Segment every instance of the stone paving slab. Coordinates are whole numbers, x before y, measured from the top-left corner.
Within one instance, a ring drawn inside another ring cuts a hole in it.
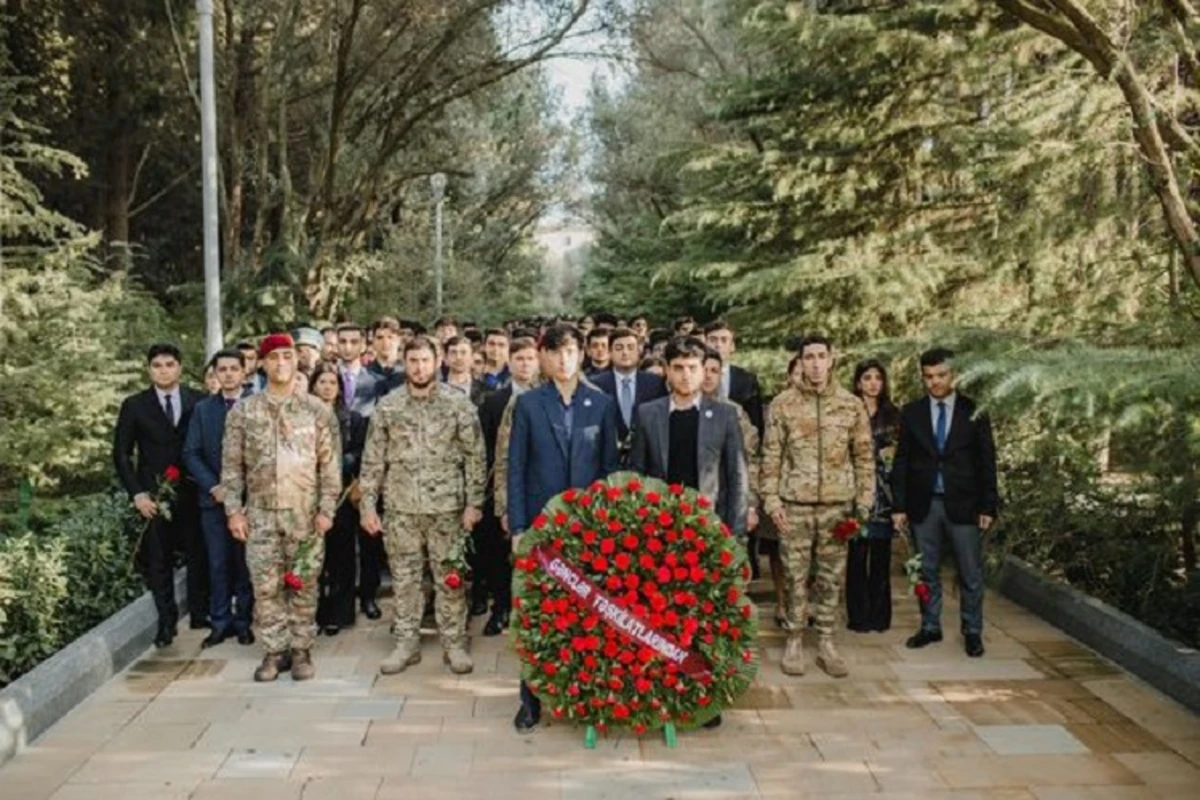
[[[1200,797],[1200,719],[1014,604],[989,594],[984,659],[966,659],[957,636],[918,652],[904,649],[903,641],[917,626],[916,609],[897,582],[894,628],[882,634],[838,634],[852,674],[838,681],[813,668],[802,678],[783,676],[778,667],[784,636],[772,626],[773,608],[762,607],[762,675],[716,730],[688,732],[669,750],[660,737],[611,734],[585,751],[580,729],[548,723],[531,736],[517,736],[510,727],[516,706],[517,664],[505,639],[478,636],[483,620],[472,620],[476,673],[455,677],[443,666],[432,631],[424,638],[425,660],[399,676],[379,676],[376,667],[391,645],[386,618],[318,641],[317,680],[259,685],[251,679],[261,651],[231,642],[201,652],[201,632],[184,631],[172,647],[148,654],[102,688],[0,771],[0,800],[240,800],[409,800],[426,797],[648,800],[652,798],[879,798],[923,800],[1123,800]],[[958,614],[949,597],[946,619]]]

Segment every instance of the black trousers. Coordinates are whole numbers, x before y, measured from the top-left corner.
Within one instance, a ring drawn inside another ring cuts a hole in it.
[[[511,541],[505,537],[498,517],[491,514],[490,509],[485,511],[484,517],[472,532],[474,547],[472,566],[474,577],[471,595],[472,602],[491,600],[492,611],[507,610],[511,605],[512,561],[511,556]]]
[[[319,626],[334,625],[345,628],[355,623],[355,546],[359,531],[360,517],[358,509],[347,501],[337,511],[333,526],[326,536],[324,561],[320,579],[318,606],[316,619]]]
[[[890,538],[855,538],[849,542],[845,591],[847,606],[847,627],[855,631],[885,631],[890,628],[892,615],[890,575],[892,542]]]
[[[149,521],[142,535],[140,548],[137,554],[138,565],[148,589],[151,593],[156,607],[159,624],[174,628],[178,622],[179,612],[175,596],[174,585],[175,526],[161,517],[155,517]]]
[[[382,535],[372,536],[359,528],[356,533],[358,538],[359,554],[359,599],[363,602],[376,600],[380,589],[382,571],[386,563],[386,557]]]

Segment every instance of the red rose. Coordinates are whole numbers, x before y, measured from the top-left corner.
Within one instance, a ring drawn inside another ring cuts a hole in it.
[[[599,623],[599,617],[596,615],[589,615],[583,619],[582,624],[583,628],[589,631],[595,628]]]
[[[615,658],[619,650],[619,648],[615,641],[610,640],[605,645],[603,649],[603,653],[606,658]]]
[[[570,488],[564,492],[562,496],[563,500],[569,504],[574,502],[578,498],[579,494],[578,490],[574,488]]]
[[[611,592],[615,592],[620,590],[622,586],[622,582],[619,576],[614,575],[608,577],[606,583],[606,588]]]
[[[644,723],[637,723],[632,727],[632,731],[637,735],[645,734],[647,727]]]
[[[661,552],[664,548],[663,542],[656,538],[652,538],[647,541],[646,545],[646,549],[653,553]]]
[[[697,539],[697,534],[695,530],[689,527],[683,528],[682,535],[685,541],[693,541]]]
[[[682,514],[687,515],[692,514],[693,508],[690,503],[684,502],[680,502],[679,509]]]
[[[283,577],[283,581],[286,587],[294,591],[299,591],[303,589],[303,581],[293,571],[287,571]]]
[[[668,511],[664,511],[659,514],[657,520],[659,525],[664,528],[670,527],[674,523],[674,518]]]
[[[560,511],[555,515],[554,520],[555,525],[561,526],[566,524],[568,517],[566,513]]]
[[[635,513],[639,519],[646,519],[651,513],[649,508],[642,506],[644,507],[639,507]]]
[[[642,487],[642,483],[638,479],[634,478],[629,481],[626,486],[627,490],[631,493],[639,492]]]
[[[630,574],[625,577],[624,582],[625,588],[629,590],[635,590],[639,587],[640,579],[637,574]]]
[[[583,529],[583,524],[577,520],[572,522],[569,529],[571,533],[577,535],[581,533]]]
[[[673,574],[676,581],[684,581],[688,579],[690,575],[690,571],[685,567],[676,567]]]
[[[706,572],[700,567],[691,567],[689,575],[691,581],[695,583],[703,582]]]
[[[722,566],[728,566],[732,563],[733,559],[733,553],[728,550],[723,550],[720,554],[719,558]]]
[[[563,707],[557,706],[552,709],[552,713],[553,717],[561,719],[564,715],[565,712]]]
[[[712,507],[712,503],[710,499],[704,495],[699,495],[697,499],[697,505],[702,509],[708,509]]]
[[[669,493],[675,496],[681,496],[684,492],[684,487],[680,484],[670,484],[668,488]]]
[[[714,613],[714,605],[709,601],[705,601],[702,606],[701,609],[706,615]]]
[[[642,554],[638,560],[639,565],[642,569],[651,570],[655,569],[656,563],[653,557],[648,554]]]
[[[622,665],[629,665],[634,661],[635,655],[631,651],[625,650],[619,653],[618,660]]]
[[[676,542],[679,538],[679,534],[674,530],[668,530],[665,535],[667,542],[672,543]]]
[[[606,538],[601,540],[599,548],[601,553],[607,555],[612,554],[616,548],[616,542],[611,538]]]
[[[742,614],[745,619],[749,620],[752,616],[752,612],[753,610],[751,605],[747,604],[742,607]]]
[[[611,487],[606,490],[606,497],[611,502],[617,501],[621,496],[622,492],[619,487]]]
[[[670,582],[672,573],[671,573],[670,569],[664,566],[658,569],[656,575],[657,582],[660,584],[665,584]]]
[[[601,521],[607,521],[609,517],[608,509],[602,508],[598,508],[595,513],[596,518]]]
[[[657,612],[665,610],[668,605],[668,600],[663,594],[659,593],[654,595],[650,600],[651,607]]]
[[[923,582],[919,582],[914,587],[914,592],[921,604],[927,604],[931,599],[931,591],[929,586]]]
[[[661,502],[661,496],[658,492],[652,491],[646,493],[645,498],[648,503],[656,505]]]
[[[623,572],[628,570],[631,565],[632,560],[628,553],[618,553],[614,558],[614,564],[616,565],[617,569]],[[620,585],[615,588],[619,589]],[[620,584],[619,579],[617,584]]]
[[[602,557],[596,557],[592,562],[592,566],[596,571],[603,572],[607,571],[608,567],[608,560]]]
[[[579,499],[578,504],[583,507],[590,507],[593,501],[593,497],[589,494],[583,494]]]
[[[444,577],[444,582],[447,587],[452,590],[458,590],[462,585],[462,579],[457,572],[450,572]]]
[[[640,542],[637,536],[631,534],[626,536],[622,541],[623,546],[627,549],[634,550],[638,548]]]
[[[696,699],[699,706],[703,707],[708,706],[711,702],[711,697],[707,695],[703,695]]]
[[[737,587],[730,587],[727,593],[727,601],[730,605],[737,603],[740,596],[740,592]]]
[[[181,473],[178,467],[174,465],[168,465],[164,471],[164,479],[169,483],[177,482],[181,478]]]
[[[589,546],[595,543],[597,539],[597,535],[595,531],[591,529],[584,531],[582,538],[585,544],[589,545]]]
[[[557,665],[553,662],[548,661],[543,664],[542,668],[544,672],[547,676],[554,676],[557,672]]]
[[[684,553],[684,562],[691,567],[697,566],[699,562],[699,553],[693,550],[690,550]]]
[[[628,707],[619,703],[614,706],[612,711],[614,718],[622,720],[629,718],[630,714]]]
[[[532,523],[532,527],[537,530],[542,530],[549,522],[548,518],[543,514],[539,514],[534,519]]]

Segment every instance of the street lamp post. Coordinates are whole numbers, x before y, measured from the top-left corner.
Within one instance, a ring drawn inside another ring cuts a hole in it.
[[[435,208],[435,269],[436,313],[439,318],[443,315],[443,294],[444,278],[443,255],[443,202],[447,179],[445,173],[439,173],[432,174],[430,180]]]
[[[205,347],[207,355],[211,356],[223,347],[220,286],[220,254],[217,189],[218,170],[214,67],[213,0],[196,0],[199,28],[199,38],[201,114],[203,217],[203,242],[205,298]]]

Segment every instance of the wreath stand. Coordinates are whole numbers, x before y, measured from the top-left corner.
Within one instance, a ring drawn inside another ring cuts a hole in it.
[[[665,742],[668,748],[675,748],[677,744],[676,729],[673,722],[669,722],[664,725],[663,730]],[[595,749],[597,741],[598,734],[594,725],[590,724],[586,726],[584,737],[584,747],[587,749]]]

